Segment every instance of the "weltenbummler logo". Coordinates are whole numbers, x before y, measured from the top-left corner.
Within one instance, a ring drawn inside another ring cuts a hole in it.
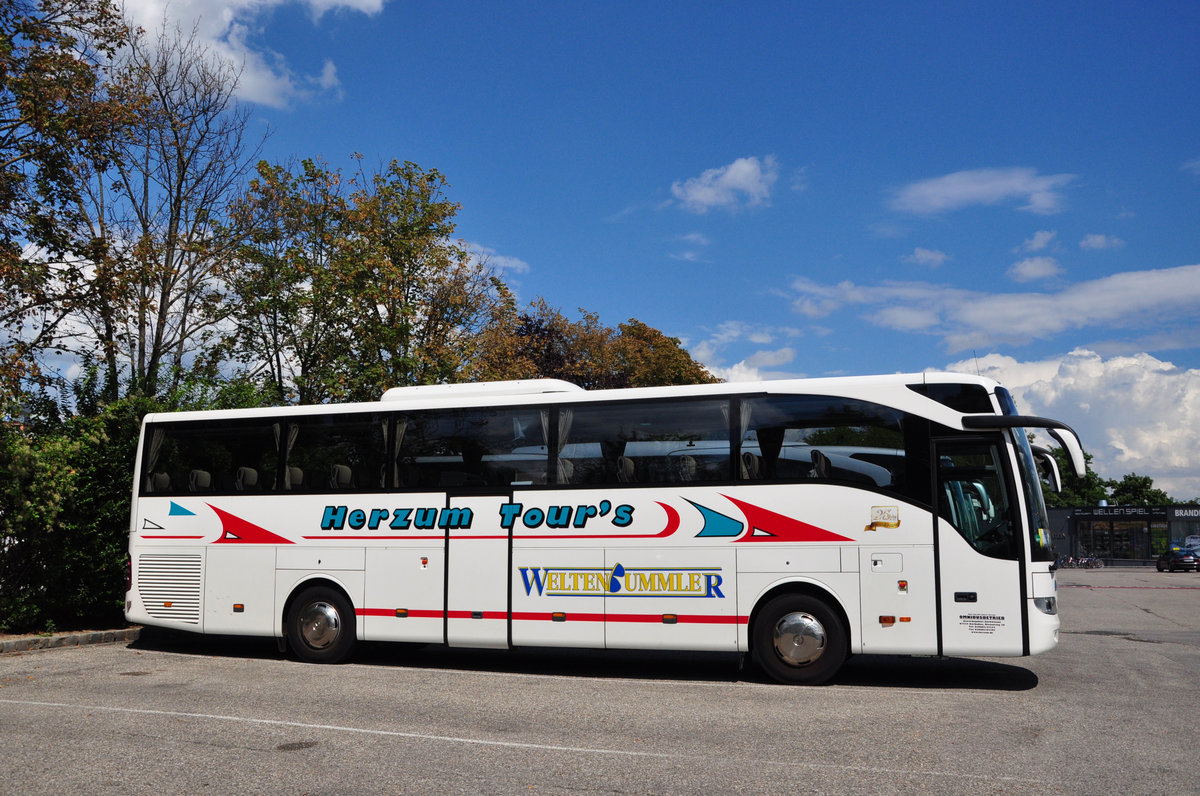
[[[520,567],[519,571],[526,594],[530,596],[567,597],[575,596],[724,598],[721,588],[723,579],[720,568],[628,568],[618,564],[611,569],[556,567]]]

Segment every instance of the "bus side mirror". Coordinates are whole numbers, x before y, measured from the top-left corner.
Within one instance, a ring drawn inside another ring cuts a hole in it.
[[[1056,460],[1048,449],[1036,445],[1031,447],[1040,470],[1040,474],[1049,484],[1052,491],[1057,493],[1062,491],[1062,482],[1060,472]]]

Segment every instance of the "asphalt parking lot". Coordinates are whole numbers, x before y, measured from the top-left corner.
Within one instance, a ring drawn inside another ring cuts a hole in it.
[[[1061,643],[1045,656],[1011,659],[855,658],[831,685],[814,688],[775,686],[733,656],[571,652],[487,652],[370,645],[351,664],[323,668],[282,659],[271,641],[213,638],[146,632],[140,641],[0,654],[0,793],[629,793],[758,792],[819,793],[1200,793],[1194,750],[1200,726],[1195,705],[1200,672],[1200,574],[1110,569],[1060,572]]]

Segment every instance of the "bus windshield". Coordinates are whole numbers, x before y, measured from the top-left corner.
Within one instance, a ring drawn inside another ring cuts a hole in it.
[[[1041,489],[1040,480],[1031,448],[1025,430],[1020,428],[1013,428],[1012,432],[1020,473],[1020,481],[1023,486],[1027,509],[1031,561],[1053,561],[1055,557],[1051,545],[1048,516]]]
[[[1017,455],[1021,483],[1023,487],[1026,505],[1031,561],[1053,561],[1055,557],[1051,545],[1048,516],[1041,490],[1040,479],[1029,441],[1028,434],[1024,428],[1017,427],[1010,429]],[[995,392],[1005,415],[1017,415],[1018,413],[1010,392],[1002,387],[998,387]]]

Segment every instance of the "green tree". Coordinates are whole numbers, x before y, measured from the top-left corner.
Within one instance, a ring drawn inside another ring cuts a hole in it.
[[[1075,475],[1066,453],[1062,448],[1056,447],[1051,452],[1057,462],[1062,481],[1062,491],[1057,493],[1047,490],[1045,494],[1046,504],[1051,507],[1076,507],[1095,506],[1108,499],[1113,482],[1100,477],[1091,467],[1092,455],[1085,452],[1086,471],[1083,478]]]
[[[34,432],[9,424],[0,430],[0,629],[22,631],[95,625],[112,626],[121,621],[129,515],[130,483],[141,417],[156,406],[142,399],[117,402],[95,418],[75,417],[56,427]]]
[[[113,137],[127,117],[122,107],[108,96],[102,75],[116,49],[126,41],[127,32],[117,6],[107,0],[59,0],[45,3],[28,0],[6,0],[0,4],[0,343],[0,391],[14,397],[26,382],[39,378],[38,355],[54,344],[62,322],[82,300],[78,266],[59,256],[84,248],[73,238],[79,165],[100,158],[105,143]]]
[[[262,379],[277,403],[296,401],[303,404],[324,402],[344,392],[338,373],[352,331],[348,306],[355,299],[344,286],[342,277],[349,248],[346,235],[349,205],[341,189],[341,176],[322,163],[306,160],[292,167],[259,162],[256,176],[232,211],[233,222],[244,234],[237,254],[239,265],[228,272],[229,297],[236,309],[230,314],[236,330],[228,342],[250,377]]]
[[[1119,481],[1111,482],[1110,501],[1118,505],[1135,506],[1161,506],[1172,505],[1176,502],[1162,490],[1154,487],[1152,478],[1148,476],[1140,476],[1135,473],[1128,473]]]
[[[342,296],[347,305],[351,330],[340,366],[345,385],[343,397],[353,400],[375,399],[383,387],[426,384],[460,380],[476,351],[477,339],[503,295],[499,281],[485,262],[472,257],[453,237],[458,204],[445,198],[446,178],[436,170],[426,170],[413,163],[392,161],[387,167],[371,173],[360,170],[353,180],[346,260],[341,262]]]
[[[452,238],[458,205],[445,198],[445,179],[439,172],[396,161],[377,172],[360,171],[348,181],[322,164],[304,160],[299,167],[259,165],[258,174],[231,216],[244,232],[238,252],[239,266],[228,273],[238,328],[231,347],[252,373],[269,380],[279,399],[308,403],[332,400],[372,400],[386,387],[459,380],[477,352],[479,336],[509,295],[485,262],[477,260]]]
[[[510,301],[482,336],[480,354],[472,369],[472,377],[480,379],[551,378],[563,379],[588,389],[599,389],[718,382],[685,351],[678,339],[672,338],[636,319],[631,319],[614,330],[601,322],[597,314],[580,309],[580,320],[573,321],[540,297],[523,312],[518,312]]]

